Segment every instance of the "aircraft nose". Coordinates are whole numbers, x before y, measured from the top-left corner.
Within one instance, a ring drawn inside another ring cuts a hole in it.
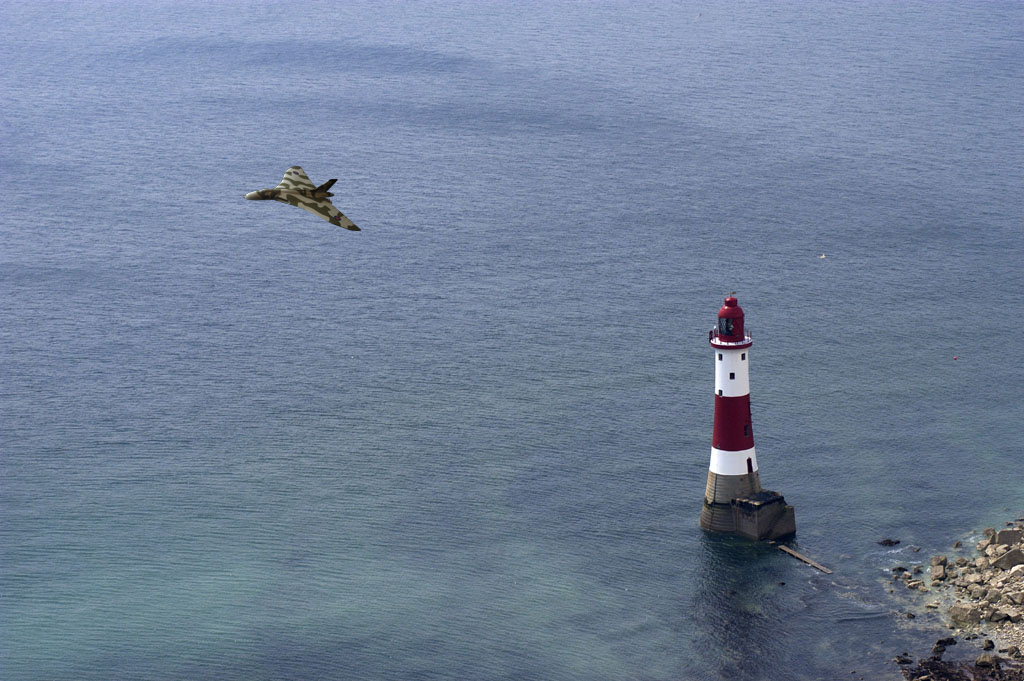
[[[245,198],[251,200],[257,200],[261,199],[260,193],[258,191],[254,191],[245,195]]]

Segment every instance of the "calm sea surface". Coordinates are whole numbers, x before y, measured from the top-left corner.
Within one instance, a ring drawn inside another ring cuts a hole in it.
[[[0,677],[6,680],[365,679],[770,679],[895,678],[894,652],[928,652],[938,619],[905,620],[884,579],[894,563],[912,564],[1024,511],[1024,333],[1024,4],[1017,2],[374,2],[335,3],[121,2],[5,4],[0,10],[0,629]],[[735,289],[753,330],[752,399],[762,481],[797,507],[798,548],[836,570],[827,577],[767,546],[708,536],[697,525],[710,451],[714,358],[705,340],[724,294]],[[275,184],[296,163],[318,184],[337,176],[335,203],[365,231],[346,233],[289,206],[244,201],[243,193]]]

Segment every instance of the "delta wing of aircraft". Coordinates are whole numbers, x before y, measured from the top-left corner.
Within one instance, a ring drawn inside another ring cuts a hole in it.
[[[301,208],[334,225],[353,231],[362,231],[358,227],[334,206],[329,199],[334,195],[328,191],[338,181],[334,178],[319,186],[313,184],[300,166],[293,166],[285,172],[283,180],[274,189],[262,189],[245,194],[245,198],[251,200],[274,200]]]

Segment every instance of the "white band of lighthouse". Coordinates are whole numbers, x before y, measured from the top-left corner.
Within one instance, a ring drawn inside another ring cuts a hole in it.
[[[716,349],[715,394],[727,397],[735,397],[744,396],[750,393],[748,364],[747,359],[749,348],[741,350],[723,349]]]
[[[712,447],[709,470],[717,475],[738,476],[758,471],[755,447],[740,451],[727,451]],[[748,469],[748,459],[751,461]]]

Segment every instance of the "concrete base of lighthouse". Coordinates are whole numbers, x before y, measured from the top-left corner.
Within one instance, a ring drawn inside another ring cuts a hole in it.
[[[735,534],[755,541],[766,540],[776,540],[796,534],[795,509],[786,503],[782,495],[770,490],[763,490],[753,495],[733,499],[729,504],[704,503],[701,515],[701,527],[706,530],[720,533]]]
[[[700,522],[702,528],[715,532],[734,533],[735,529],[732,506],[732,499],[756,494],[761,491],[758,471],[754,470],[749,473],[741,475],[729,475],[719,474],[709,471],[707,479],[704,501]]]
[[[795,509],[786,503],[784,497],[779,493],[761,488],[758,472],[753,471],[746,475],[719,475],[709,471],[700,521],[701,528],[713,532],[735,534],[753,540],[775,540],[796,534]]]

